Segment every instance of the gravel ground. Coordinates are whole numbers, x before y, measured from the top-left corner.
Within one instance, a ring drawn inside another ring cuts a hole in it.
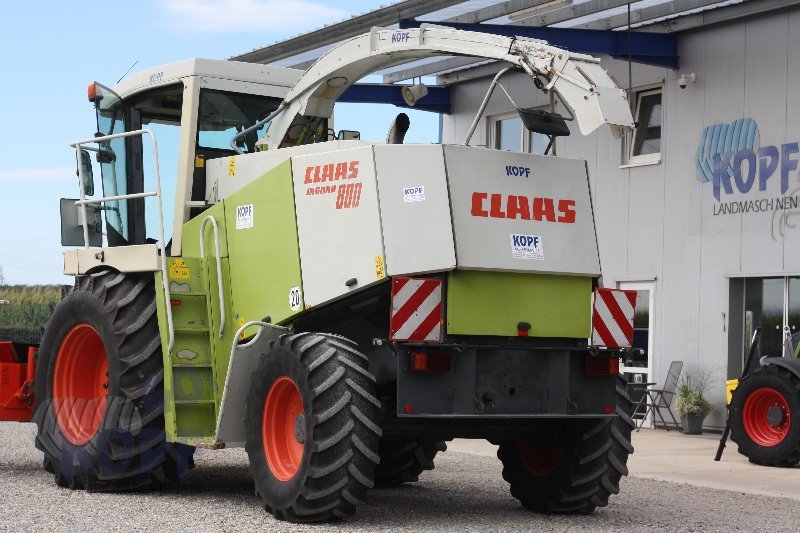
[[[179,490],[161,492],[124,494],[95,494],[58,488],[41,466],[42,455],[33,447],[34,425],[7,423],[0,424],[0,531],[208,531],[328,531],[509,531],[536,530],[577,531],[797,531],[800,502],[638,478],[624,479],[619,496],[613,497],[610,505],[589,516],[542,516],[524,510],[510,495],[501,476],[501,465],[496,459],[451,451],[439,456],[436,471],[424,473],[419,483],[371,492],[368,504],[360,508],[355,518],[344,522],[314,526],[300,526],[277,521],[264,512],[255,498],[243,450],[198,451],[192,478]]]

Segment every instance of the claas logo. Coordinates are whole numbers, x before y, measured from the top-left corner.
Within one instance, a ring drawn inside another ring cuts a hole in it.
[[[362,185],[361,181],[349,181],[359,179],[359,161],[331,163],[306,167],[305,173],[304,184],[311,184],[306,190],[306,196],[336,195],[335,209],[346,209],[359,207],[360,203]],[[330,183],[337,181],[347,181],[346,183]],[[321,184],[315,186],[313,184]]]
[[[472,216],[506,219],[515,219],[554,222],[572,224],[576,221],[575,201],[570,199],[557,199],[542,197],[529,197],[522,195],[515,195],[493,194],[482,192],[474,192],[472,196],[471,211]]]
[[[355,179],[358,178],[358,170],[359,161],[332,163],[306,167],[305,174],[304,184],[322,183],[343,180]]]

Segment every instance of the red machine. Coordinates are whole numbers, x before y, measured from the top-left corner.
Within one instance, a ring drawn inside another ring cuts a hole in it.
[[[33,400],[33,382],[35,374],[35,361],[36,347],[14,343],[10,341],[0,341],[0,420],[25,422],[31,419]]]

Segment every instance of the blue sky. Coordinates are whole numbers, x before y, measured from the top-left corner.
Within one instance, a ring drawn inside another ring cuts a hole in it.
[[[96,127],[93,107],[87,100],[87,87],[93,80],[112,86],[136,60],[133,72],[191,57],[222,59],[374,9],[388,1],[342,0],[338,2],[283,0],[147,0],[136,2],[79,3],[50,0],[35,2],[8,2],[3,5],[3,30],[0,34],[0,163],[0,264],[7,284],[72,283],[63,273],[60,240],[59,197],[76,197],[75,155],[68,143],[94,135]],[[363,106],[351,104],[336,107],[336,127],[360,130],[368,140],[381,140],[398,109],[392,106]],[[408,140],[419,142],[435,141],[438,134],[438,118],[435,114],[415,112]]]

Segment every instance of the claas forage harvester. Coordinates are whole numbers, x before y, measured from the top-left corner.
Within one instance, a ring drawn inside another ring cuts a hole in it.
[[[606,338],[591,342],[592,302],[601,274],[587,168],[582,160],[500,151],[469,145],[489,101],[507,76],[526,76],[529,90],[554,91],[571,115],[518,109],[527,129],[555,138],[576,129],[586,135],[607,124],[617,135],[633,125],[627,98],[595,58],[558,49],[540,41],[424,26],[407,30],[376,29],[336,46],[304,73],[279,67],[197,59],[168,65],[131,76],[112,89],[94,82],[88,91],[97,113],[97,135],[73,144],[79,161],[80,198],[61,200],[63,245],[65,274],[76,276],[74,287],[54,309],[35,357],[24,360],[10,349],[1,364],[16,371],[3,418],[36,421],[44,465],[61,487],[98,491],[168,486],[186,478],[196,448],[245,447],[255,488],[266,509],[280,519],[302,522],[352,516],[371,488],[416,481],[452,438],[480,438],[495,442],[512,495],[531,511],[590,512],[616,494],[630,452],[631,404],[618,373],[621,342]],[[330,132],[333,104],[354,82],[375,71],[414,59],[455,54],[497,61],[500,65],[463,144],[403,144],[410,120],[403,113],[390,125],[386,143],[366,142],[354,131]]]

